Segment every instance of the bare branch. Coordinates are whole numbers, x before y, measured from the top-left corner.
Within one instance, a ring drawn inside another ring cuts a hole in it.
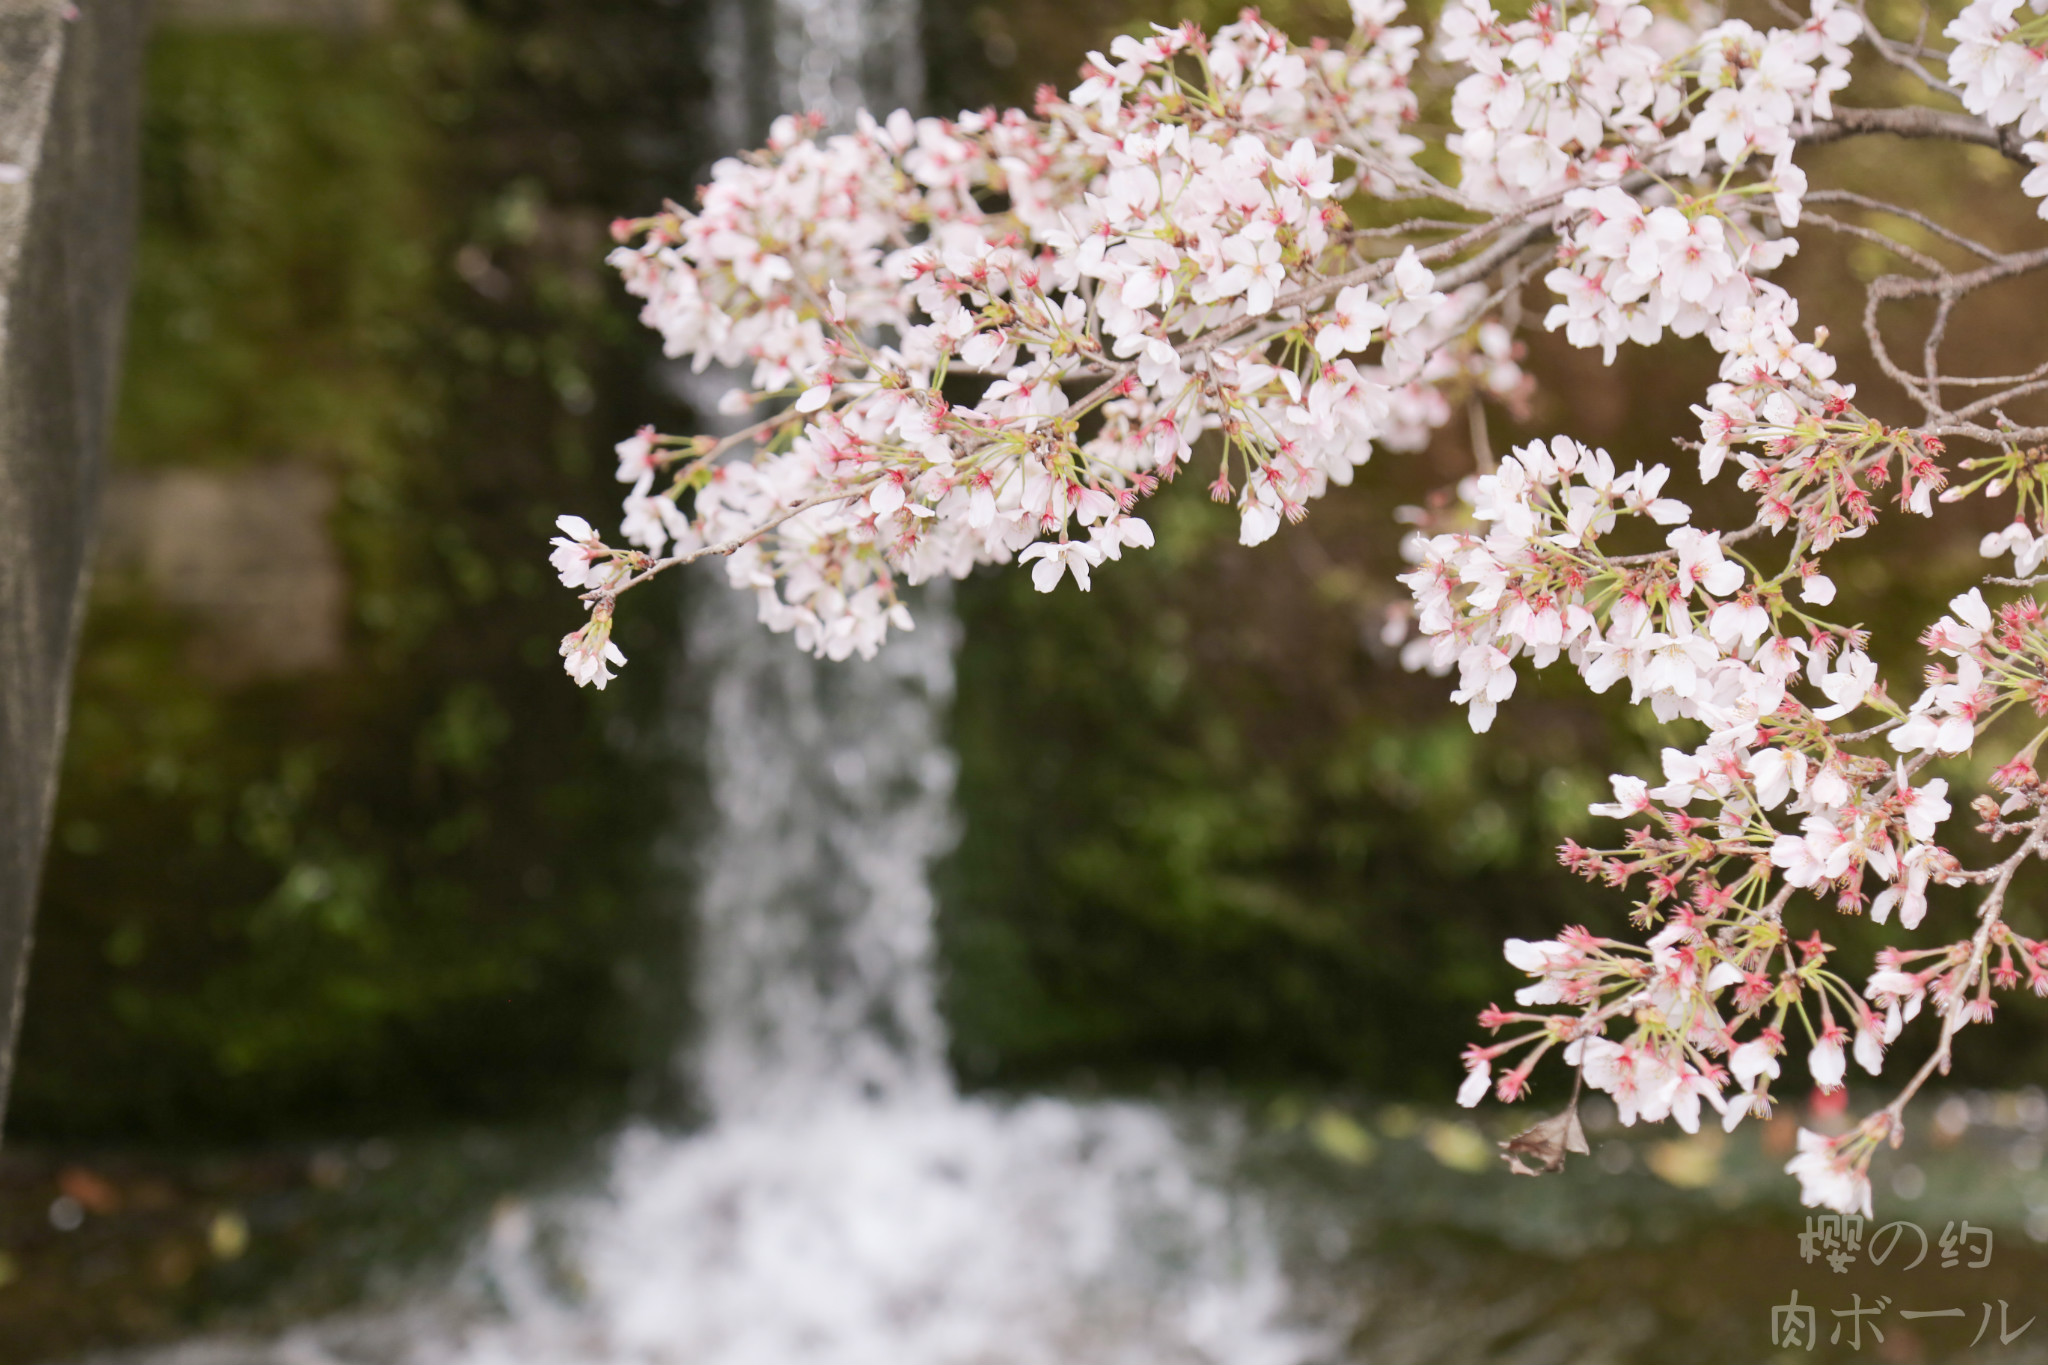
[[[1863,20],[1863,35],[1883,60],[1909,73],[1930,88],[1959,98],[1958,91],[1935,75],[1918,59],[1927,52],[1924,45],[1929,16],[1925,9],[1921,12],[1919,32],[1910,46],[1887,38],[1872,18],[1864,4],[1858,3],[1856,8]]]
[[[1998,151],[2008,159],[2031,169],[2033,164],[2022,152],[2026,140],[2014,125],[1998,129],[1976,116],[1920,106],[1893,109],[1835,108],[1832,118],[1796,135],[1803,145],[1819,145],[1858,135],[1885,134],[1914,139],[1938,139],[1986,146]],[[1944,88],[1939,82],[1929,81],[1938,88]]]
[[[1963,419],[1974,417],[1982,413],[1994,411],[2005,403],[2017,398],[2048,390],[2048,378],[2037,378],[2020,383],[1967,405],[1955,412],[1953,416]]]
[[[1986,387],[2000,385],[2016,385],[2025,384],[2048,375],[2048,361],[2024,375],[1994,376],[1944,376],[1943,383],[1950,387]]]
[[[1933,272],[1943,272],[1947,269],[1942,263],[1884,234],[1860,225],[1844,222],[1825,214],[1808,211],[1800,216],[1801,225],[1810,223],[1865,240],[1910,262],[1921,269]]]
[[[1807,204],[1830,202],[1845,203],[1905,219],[1986,260],[1996,259],[2000,253],[1956,231],[1920,212],[1848,190],[1832,189],[1810,190],[1804,199]],[[1886,238],[1885,243],[1890,244],[1892,239]]]
[[[1872,282],[1870,288],[1888,298],[1925,297],[1947,295],[1961,296],[2006,279],[2048,267],[2048,247],[2028,252],[2000,255],[1988,264],[1975,270],[1959,274],[1944,273],[1936,279],[1915,279],[1899,276],[1884,276]]]

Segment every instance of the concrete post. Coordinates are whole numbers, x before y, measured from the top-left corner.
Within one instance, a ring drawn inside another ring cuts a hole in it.
[[[134,226],[143,0],[0,0],[0,1121],[3,1117],[25,985],[38,883],[51,813],[123,327]]]

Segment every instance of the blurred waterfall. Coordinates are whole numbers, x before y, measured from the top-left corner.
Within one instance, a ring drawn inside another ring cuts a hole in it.
[[[706,67],[713,87],[709,134],[711,143],[729,151],[759,144],[773,118],[791,111],[818,112],[834,127],[848,123],[856,109],[918,109],[924,96],[920,0],[711,0]]]
[[[940,728],[951,693],[955,632],[946,592],[925,593],[918,612],[921,627],[868,664],[839,665],[807,657],[755,623],[753,597],[699,581],[689,616],[685,689],[709,698],[705,759],[715,826],[696,840],[701,869],[695,994],[702,1033],[690,1062],[695,1084],[718,1119],[813,1108],[827,1095],[890,1099],[943,1093],[949,1085],[934,989],[930,863],[950,843],[953,764]],[[759,143],[773,117],[785,110],[814,111],[843,126],[859,107],[915,107],[922,93],[918,0],[719,0],[711,16],[711,129],[717,146],[734,149]],[[685,380],[698,411],[711,414],[735,378],[713,372]]]
[[[700,580],[689,624],[689,681],[708,694],[707,770],[715,816],[702,838],[696,990],[701,1032],[693,1057],[697,1084],[717,1121],[799,1114],[843,1098],[888,1103],[945,1095],[949,1089],[933,976],[933,898],[926,870],[952,838],[953,761],[940,730],[951,691],[955,635],[946,593],[926,593],[918,605],[919,629],[892,641],[877,660],[836,664],[811,658],[755,622],[752,595]]]

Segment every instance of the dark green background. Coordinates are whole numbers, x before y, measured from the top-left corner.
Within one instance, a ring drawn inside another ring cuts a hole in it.
[[[115,461],[128,471],[308,464],[336,481],[332,531],[349,575],[346,660],[316,673],[229,686],[194,659],[199,627],[111,554],[94,590],[44,901],[12,1127],[24,1140],[207,1142],[514,1119],[653,1103],[685,989],[687,886],[651,856],[655,835],[688,817],[689,759],[664,737],[665,674],[680,604],[669,587],[628,604],[620,639],[634,663],[609,693],[578,692],[560,672],[554,643],[577,617],[542,556],[553,514],[613,515],[610,444],[646,420],[682,430],[691,419],[658,383],[658,349],[602,263],[607,219],[684,194],[701,167],[698,12],[649,0],[479,0],[406,6],[368,30],[163,25],[149,49],[143,235]],[[941,871],[946,999],[960,1073],[970,1084],[1330,1083],[1442,1101],[1475,1008],[1513,988],[1497,942],[1579,920],[1618,929],[1625,904],[1565,879],[1552,858],[1616,763],[1651,762],[1657,737],[1565,678],[1526,682],[1491,737],[1474,738],[1439,680],[1403,675],[1373,638],[1397,568],[1389,511],[1470,467],[1462,422],[1425,456],[1386,455],[1300,527],[1251,552],[1194,485],[1171,488],[1151,512],[1161,546],[1099,572],[1093,594],[1036,595],[1023,574],[984,571],[957,596],[967,628],[956,717],[964,839]],[[930,7],[932,106],[1025,99],[1142,10],[1037,3]],[[1521,426],[1495,412],[1495,437],[1571,427],[1631,458],[1668,459],[1670,420],[1707,382],[1707,357],[1681,348],[1603,372],[1585,355],[1539,346],[1546,395]],[[1905,591],[1916,614],[1956,588],[1962,561],[1903,582],[1874,564],[1843,570],[1845,600]],[[1328,27],[1328,13],[1306,3],[1274,17]]]

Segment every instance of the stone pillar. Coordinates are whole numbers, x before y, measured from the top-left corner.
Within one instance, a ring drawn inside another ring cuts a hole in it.
[[[4,1109],[25,984],[38,884],[51,813],[123,327],[134,224],[143,0],[0,0],[0,1120]]]

